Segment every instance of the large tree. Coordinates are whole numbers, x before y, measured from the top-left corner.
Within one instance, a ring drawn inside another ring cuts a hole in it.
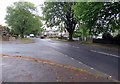
[[[8,25],[9,26],[13,29],[11,30],[15,32],[15,33],[20,35],[22,39],[23,38],[25,37],[23,36],[31,33],[34,31],[39,31],[41,26],[42,26],[40,19],[40,17],[35,14],[36,10],[35,6],[33,6],[35,5],[29,2],[15,2],[14,5],[7,7],[7,14],[5,20],[6,18],[6,22]]]
[[[98,33],[110,32],[114,32],[115,30],[119,30],[120,28],[120,2],[97,2],[99,3],[93,2],[80,2],[78,3],[73,7],[75,15],[75,16],[79,21],[83,23],[83,25],[86,25],[90,32],[96,35],[100,34]]]
[[[44,5],[43,10],[43,14],[46,21],[46,24],[49,26],[53,26],[60,25],[62,21],[62,23],[63,23],[66,30],[68,31],[69,35],[69,40],[72,40],[72,36],[75,29],[75,27],[77,23],[76,19],[74,17],[74,13],[72,9],[72,6],[75,5],[75,2],[45,2]]]

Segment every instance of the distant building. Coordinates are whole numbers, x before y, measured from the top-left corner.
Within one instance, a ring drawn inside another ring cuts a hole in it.
[[[58,31],[54,30],[46,30],[46,32],[45,30],[43,34],[48,36],[49,37],[57,37],[59,33]]]
[[[58,37],[63,36],[64,37],[68,37],[68,32],[63,31],[63,32],[58,31],[58,30],[51,29],[49,30],[45,30],[43,33],[43,35],[47,35],[49,37]]]

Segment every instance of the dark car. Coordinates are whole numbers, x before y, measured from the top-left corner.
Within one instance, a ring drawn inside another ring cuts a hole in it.
[[[44,39],[46,37],[44,36],[40,36],[41,39]]]

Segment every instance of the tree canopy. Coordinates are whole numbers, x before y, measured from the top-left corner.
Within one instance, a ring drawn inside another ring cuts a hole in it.
[[[114,32],[115,30],[119,30],[120,28],[120,2],[96,2],[98,3],[94,2],[78,2],[73,8],[75,15],[76,19],[77,19],[81,22],[82,22],[84,26],[85,24],[92,34],[93,33],[94,35],[98,35],[99,33],[110,32]]]
[[[44,5],[43,10],[44,20],[46,20],[46,22],[47,26],[52,27],[58,25],[59,27],[61,23],[63,24],[65,28],[69,33],[69,40],[72,40],[72,36],[76,27],[76,24],[79,24],[79,26],[81,29],[80,31],[84,39],[84,36],[87,37],[87,35],[96,35],[96,36],[102,33],[112,33],[116,31],[120,31],[120,2],[89,2],[92,0],[87,0],[87,2],[54,2],[45,2]]]
[[[14,5],[7,7],[7,14],[5,20],[6,18],[6,23],[9,24],[7,25],[11,27],[12,31],[14,31],[14,33],[18,34],[22,37],[21,38],[25,37],[23,36],[34,32],[37,33],[41,30],[42,22],[41,24],[40,17],[35,14],[36,10],[35,6],[33,6],[35,5],[29,2],[15,2]]]
[[[44,4],[43,11],[44,19],[46,20],[46,24],[49,26],[51,26],[51,27],[56,25],[60,25],[61,21],[63,23],[66,30],[68,31],[69,35],[69,40],[72,40],[72,36],[75,29],[75,27],[77,23],[76,19],[74,17],[74,13],[72,9],[72,6],[75,5],[75,2],[45,2]]]

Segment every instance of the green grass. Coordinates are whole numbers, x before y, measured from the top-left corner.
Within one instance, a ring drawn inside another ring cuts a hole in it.
[[[20,42],[26,44],[30,43],[34,43],[34,40],[29,38],[21,38],[20,40],[22,41]]]

